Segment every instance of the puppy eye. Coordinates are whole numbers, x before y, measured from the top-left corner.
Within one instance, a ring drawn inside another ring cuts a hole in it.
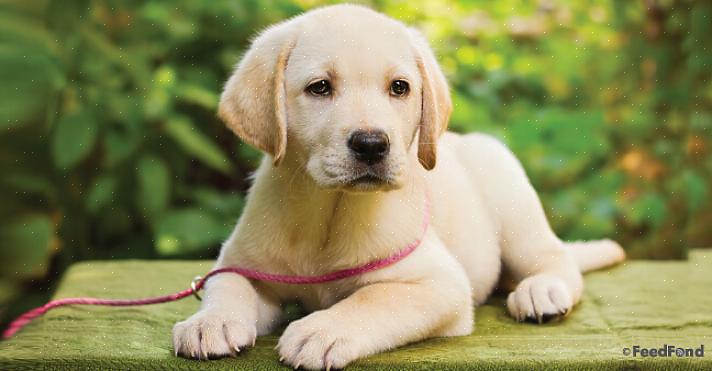
[[[391,83],[390,90],[390,94],[393,96],[399,97],[404,96],[409,92],[409,83],[403,80],[396,80]]]
[[[316,96],[328,96],[331,92],[331,85],[329,81],[325,80],[320,80],[315,82],[306,87],[307,92]]]

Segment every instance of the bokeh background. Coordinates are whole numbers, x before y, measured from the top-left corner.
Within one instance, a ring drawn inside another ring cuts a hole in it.
[[[221,87],[254,33],[272,23],[328,2],[304,0],[93,0],[89,1],[1,0],[0,7],[0,316],[2,324],[23,310],[46,301],[63,270],[74,261],[93,259],[148,259],[213,258],[241,212],[248,175],[262,155],[242,143],[221,124],[215,113]],[[712,3],[708,1],[526,0],[471,1],[377,0],[366,4],[421,29],[429,38],[450,81],[455,105],[450,129],[460,132],[483,131],[503,139],[521,159],[542,199],[555,231],[566,239],[613,237],[623,243],[631,256],[639,258],[684,258],[688,248],[712,246],[712,79]]]

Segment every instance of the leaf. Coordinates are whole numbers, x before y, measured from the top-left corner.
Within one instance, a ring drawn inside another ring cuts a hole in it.
[[[48,215],[36,214],[24,216],[15,221],[0,227],[0,259],[5,267],[12,267],[12,270],[2,270],[6,273],[11,272],[20,278],[44,275],[48,267],[51,243],[55,232],[53,224]]]
[[[170,182],[171,182],[169,169],[163,161],[155,156],[147,155],[140,159],[137,166],[137,177],[138,189],[137,200],[139,209],[143,210],[149,218],[153,218],[161,214],[165,209],[170,198]]]
[[[169,120],[164,127],[167,135],[174,139],[188,154],[196,158],[212,168],[225,174],[229,174],[232,169],[232,165],[229,160],[217,145],[212,142],[207,136],[195,128],[191,121],[187,118],[182,116],[176,116]]]
[[[57,91],[62,82],[62,77],[58,64],[47,55],[46,51],[33,48],[0,45],[0,80],[4,86],[0,91],[0,129],[10,128],[21,125],[32,119],[41,118],[44,113],[53,93]]]
[[[86,207],[89,212],[93,214],[100,210],[104,206],[112,200],[115,194],[117,183],[116,179],[111,176],[102,176],[97,179],[89,191],[86,200]]]
[[[706,202],[709,196],[709,187],[706,181],[694,171],[690,170],[684,174],[683,178],[685,183],[687,184],[688,192],[688,208],[693,212],[698,211],[706,205]]]
[[[48,177],[27,172],[15,171],[4,176],[0,182],[1,182],[24,192],[35,193],[45,195],[45,196],[52,195],[55,186]]]
[[[4,43],[7,42],[28,47],[43,49],[55,56],[59,49],[60,43],[46,28],[42,20],[29,16],[25,16],[18,13],[4,12],[0,15],[0,42]]]
[[[628,216],[634,223],[634,225],[640,225],[649,224],[656,228],[660,227],[667,216],[668,208],[663,197],[659,193],[648,192],[633,202],[632,208],[628,210]]]
[[[129,211],[128,206],[118,202],[111,205],[111,207],[105,207],[99,210],[93,218],[93,223],[92,233],[100,234],[108,239],[116,239],[117,243],[124,241],[145,237],[145,234],[137,234],[134,229],[133,218]],[[114,250],[115,245],[110,247]],[[140,245],[145,247],[145,244]],[[140,250],[142,247],[138,247]],[[143,252],[145,255],[147,252]]]
[[[224,193],[207,187],[194,189],[190,192],[194,199],[201,208],[229,218],[234,222],[239,216],[244,206],[244,199],[242,195],[238,193]]]
[[[16,281],[10,279],[6,279],[0,278],[0,305],[6,305],[9,301],[13,299],[22,292],[21,287]]]
[[[109,129],[106,134],[104,144],[105,142],[105,156],[104,158],[108,166],[113,166],[121,162],[131,156],[137,149],[139,142],[139,138],[125,131],[114,129]]]
[[[135,153],[142,139],[146,137],[146,130],[142,123],[141,119],[143,104],[139,98],[135,97],[133,98],[120,98],[115,99],[109,104],[112,116],[111,123],[107,128],[104,138],[104,158],[105,164],[111,167],[120,163],[128,158]]]
[[[176,88],[175,92],[179,98],[185,101],[199,105],[213,112],[218,106],[219,96],[214,92],[195,84],[181,84]]]
[[[94,146],[97,138],[98,130],[96,122],[93,116],[86,111],[80,111],[76,113],[65,115],[57,121],[52,138],[52,155],[56,166],[61,169],[68,169],[73,167],[88,155]]]
[[[536,115],[526,115],[515,120],[509,131],[509,137],[513,149],[526,168],[535,182],[540,184],[561,186],[561,185],[581,177],[591,170],[594,164],[605,157],[609,152],[609,143],[601,129],[602,113],[597,111],[591,112],[569,110],[558,107],[548,107],[539,111]]]
[[[46,30],[43,23],[34,18],[8,12],[2,12],[0,17],[0,73],[3,89],[0,89],[0,129],[10,128],[21,125],[30,120],[41,118],[44,113],[53,93],[63,86],[65,82],[64,76],[58,56],[59,44],[56,38]]]
[[[263,153],[259,150],[250,145],[247,144],[243,141],[239,141],[237,144],[237,151],[238,159],[244,164],[248,165],[253,169],[258,167],[263,157]]]
[[[227,237],[230,231],[230,227],[222,224],[213,216],[198,209],[191,208],[168,212],[159,220],[156,228],[155,237],[156,248],[160,255],[172,255],[199,251],[221,242]]]

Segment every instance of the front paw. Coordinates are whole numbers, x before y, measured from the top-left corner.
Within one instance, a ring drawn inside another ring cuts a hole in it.
[[[564,281],[557,277],[542,274],[529,277],[520,282],[515,290],[509,294],[507,301],[507,306],[510,313],[513,317],[519,321],[529,320],[539,323],[546,322],[552,319],[558,319],[566,315],[572,308],[574,304],[569,290]]]
[[[238,315],[228,311],[210,310],[201,310],[186,320],[175,325],[173,329],[174,354],[189,358],[206,359],[212,359],[235,355],[248,346],[254,345],[256,337],[256,327],[254,321],[248,321]]]
[[[280,360],[296,368],[303,367],[309,369],[321,369],[342,368],[352,361],[365,355],[362,350],[366,348],[361,343],[362,336],[358,333],[349,333],[346,322],[336,320],[326,311],[320,311],[311,314],[297,321],[293,322],[286,328],[277,345],[280,356]]]

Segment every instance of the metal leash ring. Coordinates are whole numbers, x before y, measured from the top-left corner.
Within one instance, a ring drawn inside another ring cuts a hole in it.
[[[200,276],[195,276],[190,285],[193,295],[195,296],[198,301],[202,301],[202,297],[198,294],[199,288],[198,290],[197,285],[203,278]]]

